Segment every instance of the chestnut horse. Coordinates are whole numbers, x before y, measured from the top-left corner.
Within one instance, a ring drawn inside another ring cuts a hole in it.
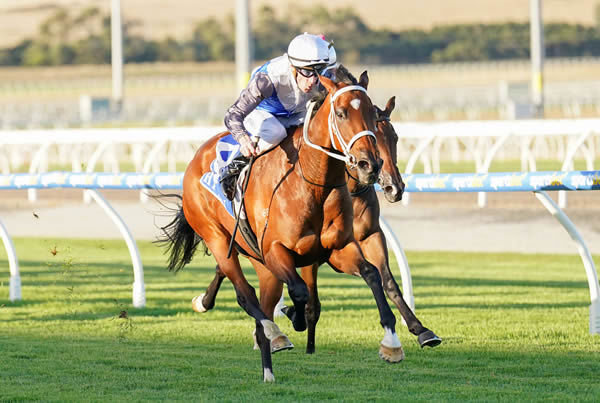
[[[200,241],[211,251],[220,269],[233,284],[239,305],[255,320],[257,342],[261,352],[264,381],[274,381],[271,352],[294,347],[261,307],[276,306],[284,282],[287,286],[289,296],[297,312],[304,312],[309,295],[307,286],[295,268],[328,262],[335,270],[362,277],[372,290],[385,334],[380,346],[379,355],[389,362],[401,361],[401,345],[395,330],[396,319],[387,302],[378,269],[367,261],[353,235],[352,226],[353,213],[351,197],[346,186],[345,164],[356,165],[360,183],[373,184],[378,178],[380,163],[374,133],[374,108],[366,92],[368,77],[365,71],[357,85],[337,84],[324,77],[319,77],[328,94],[323,104],[303,130],[299,127],[278,146],[258,157],[254,163],[253,172],[248,181],[245,199],[247,218],[257,237],[262,256],[255,255],[241,236],[235,238],[236,244],[248,254],[258,273],[261,293],[261,305],[241,269],[237,253],[227,256],[235,221],[221,204],[200,182],[202,175],[210,170],[219,136],[215,136],[200,148],[186,170],[183,180],[182,204],[174,220],[163,228],[170,251],[168,270],[177,270],[189,263]],[[305,315],[298,315],[293,325],[296,330],[306,330]]]
[[[367,260],[376,266],[381,275],[385,292],[399,310],[410,332],[417,336],[421,346],[435,347],[441,343],[441,339],[421,324],[403,298],[400,289],[389,268],[388,253],[384,235],[379,225],[380,208],[374,187],[362,184],[357,180],[355,169],[351,167],[348,171],[348,188],[352,196],[354,216],[353,224],[354,234]],[[390,120],[390,116],[395,106],[395,96],[388,100],[385,110],[376,107],[376,129],[377,147],[383,162],[379,177],[379,183],[388,202],[394,203],[400,200],[405,186],[397,167],[397,154],[396,149],[398,137]],[[320,315],[320,305],[317,289],[317,264],[301,268],[301,275],[309,289],[309,299],[305,312],[308,330],[306,352],[310,354],[315,352],[315,328]],[[217,265],[215,276],[205,293],[192,300],[193,309],[198,312],[206,312],[214,307],[216,295],[225,276]],[[294,320],[296,314],[294,306],[284,309],[287,316]],[[265,311],[269,316],[274,313]]]

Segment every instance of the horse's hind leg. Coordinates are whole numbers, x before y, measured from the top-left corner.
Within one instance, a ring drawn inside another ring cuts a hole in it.
[[[396,320],[386,299],[383,289],[380,275],[375,266],[365,260],[359,247],[356,242],[350,242],[343,248],[338,250],[334,250],[330,256],[329,263],[333,268],[351,275],[361,276],[370,288],[374,296],[380,315],[380,323],[385,331],[385,336],[381,343],[379,354],[382,359],[389,362],[398,362],[404,359],[404,354],[402,347],[395,330],[395,326]]]
[[[435,333],[423,326],[414,313],[406,303],[403,297],[400,289],[391,272],[389,265],[388,252],[385,241],[384,236],[381,232],[377,232],[359,243],[365,257],[368,261],[376,266],[379,271],[382,278],[383,287],[387,295],[394,303],[400,312],[406,323],[409,331],[413,334],[417,336],[421,347],[427,346],[432,347],[439,345],[442,341]]]
[[[205,293],[202,294],[193,298],[192,303],[193,310],[197,312],[203,313],[214,308],[216,296],[219,290],[222,282],[226,277],[217,264],[215,272],[215,276],[209,285]]]
[[[318,297],[317,284],[318,265],[314,265],[301,268],[301,275],[307,286],[309,291],[309,298],[306,306],[305,313],[307,324],[307,339],[306,354],[313,354],[315,351],[315,346],[316,326],[320,317],[321,305]]]
[[[263,374],[270,374],[270,376],[265,375],[265,381],[271,381],[273,372],[270,358],[270,347],[265,348],[265,343],[260,341],[262,332],[270,342],[281,337],[287,338],[281,331],[275,323],[267,317],[260,307],[254,288],[248,283],[241,269],[236,251],[227,259],[228,241],[227,237],[214,238],[209,241],[204,238],[216,261],[222,271],[232,283],[236,292],[238,304],[252,317],[256,320],[259,325],[257,329],[257,339],[263,358],[263,365],[268,365],[263,368]],[[267,353],[269,355],[268,360],[266,357]]]

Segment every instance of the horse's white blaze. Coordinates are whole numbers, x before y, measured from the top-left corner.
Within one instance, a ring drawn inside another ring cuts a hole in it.
[[[261,321],[261,324],[263,327],[265,335],[270,341],[279,336],[283,334],[275,323],[267,319]]]
[[[265,368],[263,372],[264,374],[264,382],[273,382],[275,381],[274,376],[271,370],[267,368]]]
[[[356,110],[358,110],[360,108],[361,100],[356,98],[350,102],[350,103],[352,107]]]
[[[401,343],[396,333],[392,331],[392,330],[388,328],[384,328],[385,330],[385,335],[381,343],[383,345],[387,347],[393,347],[391,348],[401,347]]]

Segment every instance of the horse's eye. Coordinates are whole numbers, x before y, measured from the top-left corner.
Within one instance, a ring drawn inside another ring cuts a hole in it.
[[[339,118],[343,118],[342,119],[346,117],[346,112],[345,110],[341,108],[337,108],[335,112],[336,112],[336,116]]]

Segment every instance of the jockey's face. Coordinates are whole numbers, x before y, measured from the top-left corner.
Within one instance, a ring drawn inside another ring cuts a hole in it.
[[[296,79],[298,86],[302,92],[307,93],[311,91],[318,82],[318,75],[314,71],[310,70],[306,70],[295,67]]]

